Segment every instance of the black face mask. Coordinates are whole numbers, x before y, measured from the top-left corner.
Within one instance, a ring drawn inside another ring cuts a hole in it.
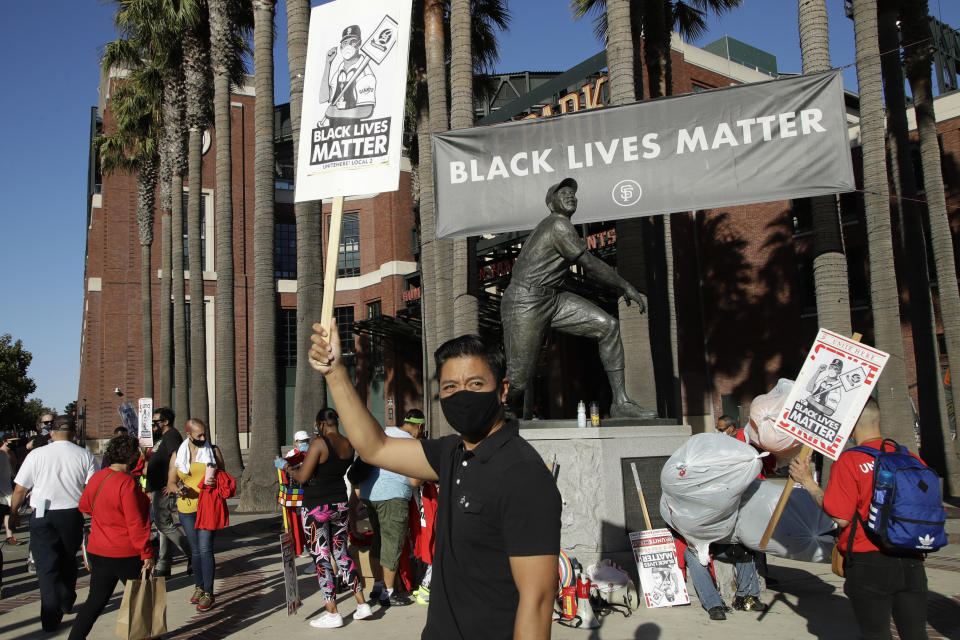
[[[498,390],[483,392],[462,390],[440,400],[442,410],[446,419],[453,429],[462,435],[470,439],[475,439],[485,436],[502,407]]]
[[[190,440],[194,445],[198,447],[202,447],[206,444],[206,440],[199,440],[191,438]]]

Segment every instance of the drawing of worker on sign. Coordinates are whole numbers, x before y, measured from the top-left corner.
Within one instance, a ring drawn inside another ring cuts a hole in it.
[[[327,53],[319,97],[321,103],[330,103],[325,113],[331,127],[372,117],[376,103],[376,77],[368,64],[369,58],[361,55],[361,32],[358,25],[350,25],[343,30],[339,47],[332,47]],[[336,72],[331,75],[330,70],[339,51],[342,58]]]
[[[832,416],[836,411],[840,402],[843,386],[841,379],[841,375],[843,367],[843,360],[836,357],[829,365],[822,364],[818,366],[817,374],[811,378],[806,390],[811,393],[805,400],[806,404],[826,416]]]

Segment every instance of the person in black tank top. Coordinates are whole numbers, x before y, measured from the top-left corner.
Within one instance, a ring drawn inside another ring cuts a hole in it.
[[[354,452],[350,444],[338,431],[339,419],[334,409],[324,409],[317,414],[316,423],[319,435],[311,441],[303,462],[298,469],[286,469],[289,476],[303,485],[304,491],[301,513],[307,548],[315,562],[319,584],[324,597],[326,611],[310,623],[315,628],[335,628],[343,625],[343,619],[337,608],[335,580],[331,558],[336,561],[341,578],[354,592],[357,604],[353,617],[358,620],[370,617],[372,611],[365,601],[357,566],[347,552],[348,526],[348,497],[344,477],[353,460]]]

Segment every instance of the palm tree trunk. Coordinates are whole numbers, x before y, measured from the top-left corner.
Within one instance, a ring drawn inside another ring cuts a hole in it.
[[[891,153],[896,158],[892,164],[899,179],[897,191],[905,272],[910,301],[911,333],[913,341],[917,380],[918,410],[921,433],[921,451],[926,462],[941,474],[945,474],[944,447],[941,441],[940,418],[947,413],[939,382],[939,362],[935,338],[925,244],[910,148],[906,115],[906,101],[899,52],[899,39],[896,8],[889,2],[881,2],[878,18],[878,40],[881,51],[888,52],[881,59]]]
[[[425,0],[424,7],[426,62],[429,99],[430,133],[436,133],[448,130],[447,86],[445,64],[444,8],[442,0]],[[453,245],[451,240],[434,238],[436,246],[436,260],[432,283],[435,292],[436,308],[435,324],[436,338],[434,343],[438,346],[453,337],[452,299],[453,295],[452,271],[453,265]],[[430,209],[425,212],[421,203],[421,215],[436,216],[435,203],[432,198],[428,202]]]
[[[836,197],[831,195],[811,199],[813,222],[813,243],[814,255],[813,268],[819,326],[849,337],[852,332],[850,317],[848,275]],[[798,22],[804,74],[830,70],[828,21],[825,0],[798,0]]]
[[[278,427],[279,423],[276,349],[277,300],[274,273],[274,183],[273,112],[274,104],[273,81],[273,58],[274,0],[254,0],[254,70],[256,99],[255,110],[255,159],[254,247],[254,355],[251,442],[248,465],[243,471],[240,510],[255,511],[275,508],[276,481],[272,461],[279,451]]]
[[[202,420],[205,424],[209,423],[209,403],[207,394],[206,345],[201,227],[202,167],[202,137],[206,122],[209,93],[208,75],[210,68],[207,48],[196,32],[189,28],[184,38],[185,78],[187,94],[188,156],[188,245],[190,281],[190,417]]]
[[[865,212],[870,270],[871,298],[876,346],[891,355],[878,384],[878,399],[881,411],[881,425],[885,434],[906,445],[915,443],[912,426],[914,422],[907,387],[896,275],[893,257],[884,133],[884,111],[882,101],[882,86],[875,0],[853,0],[853,8],[858,82],[860,91],[860,126],[862,145]]]
[[[152,398],[154,385],[153,372],[153,351],[151,289],[151,246],[153,242],[154,209],[157,178],[157,165],[154,159],[148,157],[140,160],[137,170],[138,210],[137,220],[141,247],[141,322],[142,344],[142,397]]]
[[[174,372],[174,379],[176,426],[183,433],[186,420],[190,416],[188,381],[188,360],[187,335],[183,254],[183,184],[181,175],[175,172],[172,178],[171,225],[172,248],[171,253],[171,265],[173,308]]]
[[[471,0],[451,0],[450,9],[451,53],[451,101],[450,124],[452,129],[466,128],[474,124],[472,51],[471,46]],[[478,301],[470,289],[471,253],[475,251],[475,243],[466,238],[457,238],[453,243],[453,336],[478,332]]]
[[[635,307],[627,307],[621,300],[620,311],[620,325],[626,360],[625,376],[627,393],[632,400],[645,407],[657,407],[657,399],[650,342],[649,314],[639,314]],[[631,25],[630,0],[607,0],[607,61],[611,103],[615,105],[628,103],[634,101],[636,90],[634,72],[634,49]],[[617,222],[618,256],[617,270],[620,274],[642,292],[647,293],[646,270],[646,257],[644,249],[643,221],[635,219]],[[655,83],[651,79],[651,93]]]
[[[239,441],[236,381],[236,351],[235,340],[233,222],[231,128],[229,64],[230,50],[230,28],[226,0],[208,0],[211,36],[211,58],[214,75],[214,110],[216,141],[216,201],[215,206],[216,246],[215,347],[216,439],[227,467],[237,473],[243,468]]]
[[[161,244],[162,258],[160,296],[160,353],[157,362],[157,388],[154,396],[156,407],[167,407],[171,406],[172,352],[172,341],[171,274],[172,262],[171,239],[171,225],[169,212],[161,215]],[[162,179],[167,183],[169,191],[169,173]]]
[[[320,202],[301,202],[294,205],[296,226],[297,286],[297,337],[296,384],[294,395],[294,423],[298,429],[313,422],[317,411],[327,405],[324,377],[311,367],[305,355],[309,348],[312,324],[321,318],[323,291],[322,222]],[[309,27],[310,0],[286,0],[287,35],[290,87],[290,97],[294,168],[296,174],[299,155],[302,97]]]
[[[430,274],[435,273],[436,249],[435,219],[432,214],[434,205],[434,192],[432,155],[429,134],[429,114],[426,101],[422,100],[419,108],[417,121],[419,161],[420,232],[421,290],[421,318],[422,338],[425,349],[423,365],[423,392],[424,411],[430,418],[430,434],[433,438],[453,431],[446,425],[438,402],[434,402],[436,387],[433,353],[437,347],[435,330],[437,309],[436,292],[435,288],[427,284],[432,281]]]
[[[938,296],[949,370],[960,370],[960,292],[954,259],[953,241],[947,214],[931,82],[929,47],[912,44],[924,41],[929,37],[927,0],[918,0],[901,8],[902,34],[907,75],[912,93],[919,139],[925,198],[927,205],[933,255],[936,267]],[[952,496],[960,495],[960,461],[949,421],[942,421],[941,432],[943,440],[947,483]]]

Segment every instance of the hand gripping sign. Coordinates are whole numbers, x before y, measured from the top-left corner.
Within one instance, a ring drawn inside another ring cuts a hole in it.
[[[798,455],[800,460],[807,460],[814,449],[835,460],[839,457],[853,429],[889,358],[889,354],[860,343],[861,334],[857,333],[850,339],[821,328],[790,393],[784,402],[781,414],[773,426],[805,444]],[[760,542],[760,547],[764,548],[771,538],[794,485],[788,481]]]

